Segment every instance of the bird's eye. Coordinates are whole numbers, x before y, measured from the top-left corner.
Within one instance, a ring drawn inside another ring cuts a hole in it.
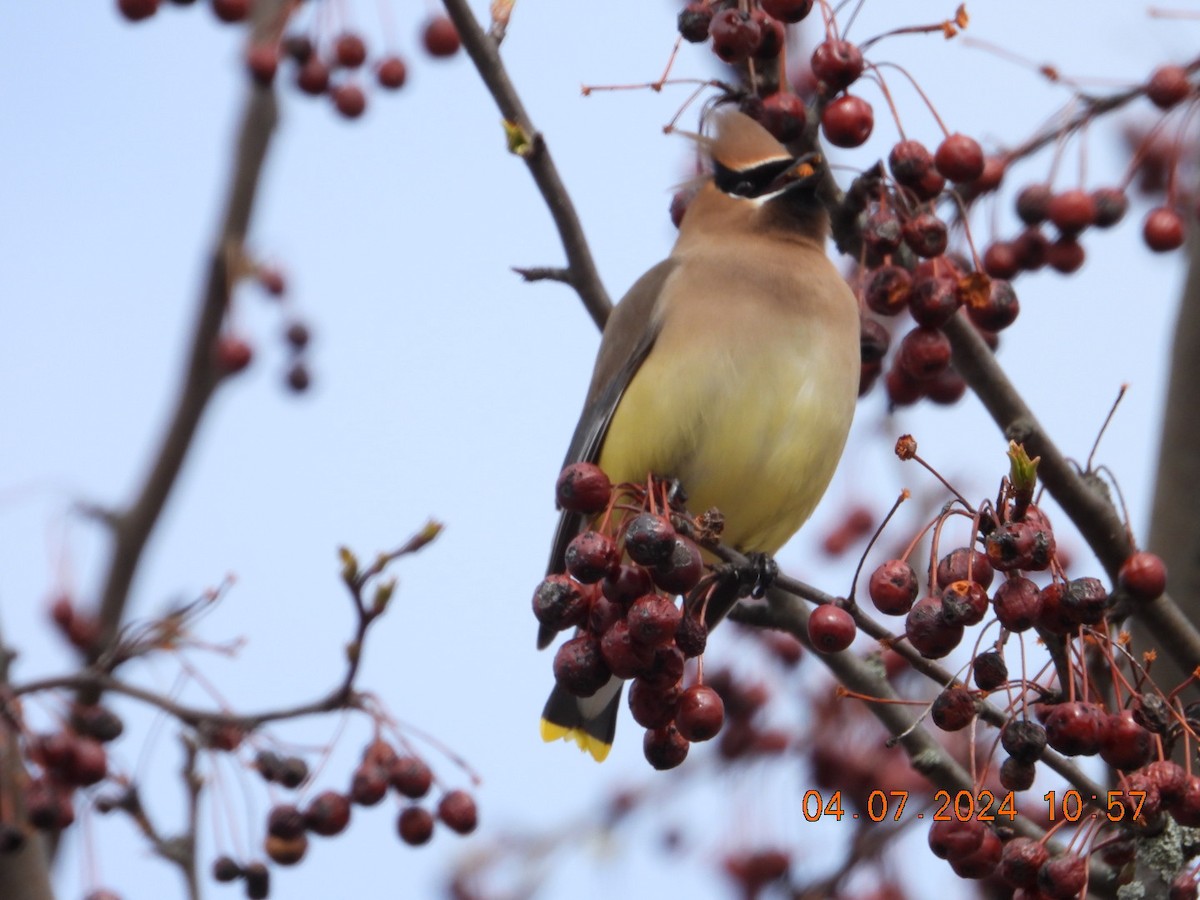
[[[749,196],[755,192],[755,187],[750,181],[742,180],[737,183],[731,192],[732,193],[739,196]]]

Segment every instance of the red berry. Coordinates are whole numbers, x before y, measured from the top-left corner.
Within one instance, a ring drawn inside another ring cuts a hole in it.
[[[1063,274],[1071,274],[1081,268],[1087,257],[1084,248],[1074,237],[1062,236],[1047,248],[1047,261],[1051,268]]]
[[[376,69],[376,78],[381,87],[391,90],[399,89],[405,84],[407,76],[407,68],[403,59],[398,56],[393,55],[385,57],[378,62]]]
[[[1017,275],[1021,269],[1014,246],[1011,242],[997,241],[987,247],[983,256],[983,268],[986,273],[993,278],[1010,279]]]
[[[603,633],[600,642],[600,648],[604,661],[613,674],[620,678],[630,678],[646,673],[653,664],[655,656],[654,648],[633,641],[628,622],[622,619],[615,622]]]
[[[888,615],[901,615],[907,613],[915,602],[918,591],[918,583],[916,574],[908,563],[899,559],[891,559],[879,566],[872,574],[869,581],[868,592],[876,608],[881,612]]]
[[[356,805],[371,806],[378,804],[386,794],[389,784],[389,774],[384,767],[372,764],[363,764],[356,769],[353,776],[350,794],[350,798]]]
[[[425,23],[422,34],[423,45],[428,53],[435,58],[444,58],[452,56],[461,48],[461,38],[453,22],[446,15],[435,15]]]
[[[628,704],[636,722],[643,727],[651,729],[664,727],[675,719],[681,692],[677,683],[661,687],[641,678],[637,678],[631,683],[628,699]]]
[[[822,132],[832,145],[848,148],[860,146],[867,140],[873,129],[873,110],[867,102],[856,96],[845,94],[828,104],[823,111],[821,123]]]
[[[896,213],[890,209],[878,208],[865,219],[861,232],[867,251],[877,259],[897,251],[903,238],[901,222]]]
[[[1200,776],[1187,776],[1182,787],[1174,800],[1168,804],[1168,810],[1172,817],[1181,825],[1188,827],[1200,827]]]
[[[783,23],[775,19],[759,9],[754,9],[750,14],[760,30],[760,42],[754,53],[756,59],[766,61],[772,60],[778,57],[786,42],[785,29]]]
[[[1165,65],[1154,70],[1146,86],[1147,97],[1157,106],[1162,109],[1169,109],[1187,97],[1191,89],[1187,71],[1182,65]]]
[[[592,463],[581,462],[571,464],[564,468],[558,477],[556,485],[556,502],[559,507],[568,511],[589,514],[603,511],[609,503],[612,487],[610,480],[600,467]]]
[[[251,45],[247,50],[245,59],[247,67],[251,75],[258,84],[265,86],[270,85],[274,79],[278,67],[280,56],[278,46],[262,43]]]
[[[869,317],[863,316],[860,322],[860,356],[863,363],[879,363],[885,355],[890,343],[890,333],[881,323]]]
[[[348,119],[355,119],[362,115],[366,107],[366,96],[361,87],[351,83],[343,83],[331,89],[331,94],[337,111],[344,117]]]
[[[934,160],[937,171],[948,179],[957,183],[970,182],[980,177],[984,170],[984,157],[981,147],[973,138],[959,133],[950,135],[942,141],[935,154]]]
[[[761,0],[760,6],[769,15],[783,22],[794,23],[803,20],[810,12],[814,4],[814,0]]]
[[[243,21],[249,14],[251,0],[212,0],[212,8],[218,19],[224,22],[230,23]]]
[[[857,46],[845,40],[830,38],[817,45],[811,59],[811,67],[814,74],[824,84],[825,92],[831,95],[843,90],[859,78],[864,70],[864,62],[862,54]]]
[[[942,594],[942,617],[947,624],[969,626],[982,622],[988,610],[988,596],[979,584],[964,579],[950,584]]]
[[[323,836],[331,836],[341,833],[348,825],[351,813],[351,805],[348,796],[328,789],[314,797],[307,806],[304,813],[305,824],[308,830]]]
[[[1084,755],[1094,755],[1100,748],[1101,731],[1105,721],[1105,715],[1101,709],[1093,704],[1077,701],[1060,703],[1052,707],[1045,720],[1047,741],[1051,747],[1067,756]]]
[[[963,686],[957,685],[945,689],[935,699],[931,708],[931,717],[937,727],[945,731],[958,731],[968,726],[975,718],[977,711],[976,701],[972,692]]]
[[[986,879],[993,875],[1000,861],[1002,852],[1002,843],[996,833],[990,829],[986,829],[979,848],[965,857],[952,857],[948,860],[953,870],[959,877],[969,879]]]
[[[1042,725],[1027,719],[1009,719],[1001,729],[1001,745],[1012,758],[1023,764],[1032,764],[1042,758],[1047,742],[1046,731]]]
[[[283,38],[281,47],[284,54],[301,66],[312,57],[315,51],[312,41],[307,36],[296,34],[290,34]]]
[[[1042,892],[1055,900],[1072,900],[1082,892],[1087,882],[1088,871],[1086,858],[1072,854],[1066,854],[1060,857],[1048,860],[1039,870],[1038,879],[1038,887]]]
[[[132,22],[141,21],[151,16],[157,11],[159,0],[118,0],[118,9],[125,18]]]
[[[965,547],[960,547],[950,552],[939,561],[936,571],[936,579],[938,586],[944,588],[956,581],[965,580],[973,581],[985,589],[991,585],[995,574],[984,553]]]
[[[922,383],[925,394],[931,402],[943,405],[950,405],[955,403],[965,395],[967,387],[965,380],[951,365],[933,378]]]
[[[1001,653],[995,650],[990,650],[979,654],[975,659],[973,665],[973,678],[977,687],[985,691],[993,691],[1005,684],[1008,680],[1008,673],[1007,666]]]
[[[864,301],[871,310],[881,315],[893,316],[898,314],[907,307],[911,295],[913,282],[911,274],[904,268],[894,265],[885,265],[876,269],[871,273],[864,290]]]
[[[617,570],[620,563],[620,555],[615,541],[608,536],[599,532],[588,530],[577,535],[568,545],[564,557],[567,571],[579,581],[585,584],[592,584],[598,582],[608,574]]]
[[[463,835],[471,833],[477,827],[478,817],[476,803],[470,795],[462,790],[454,790],[444,794],[438,805],[437,815],[440,820],[452,830]]]
[[[1145,602],[1156,599],[1165,592],[1167,581],[1167,571],[1164,563],[1158,555],[1144,551],[1137,551],[1130,555],[1121,566],[1118,575],[1118,583],[1137,600]]]
[[[687,741],[692,742],[709,740],[720,732],[724,719],[724,704],[719,694],[709,685],[699,684],[686,689],[680,696],[675,721],[678,732]]]
[[[1035,625],[1040,617],[1042,600],[1037,584],[1023,577],[1017,576],[1004,581],[997,589],[993,598],[993,608],[1001,625],[1010,631],[1019,632],[1027,630]]]
[[[1005,523],[988,534],[984,544],[987,556],[993,568],[1003,571],[1019,569],[1045,570],[1056,552],[1056,546],[1053,534],[1050,530],[1038,527],[1028,519],[1026,521]]]
[[[807,110],[802,99],[794,93],[781,91],[770,95],[762,100],[762,109],[759,121],[780,143],[788,143],[800,137],[803,133],[807,119]]]
[[[643,742],[643,752],[648,762],[657,770],[665,770],[678,767],[688,755],[689,743],[679,732],[674,724],[669,724],[661,728],[646,730]]]
[[[659,646],[672,642],[683,615],[673,600],[656,593],[650,593],[636,600],[630,607],[626,617],[631,639],[636,643],[648,646]]]
[[[906,406],[916,403],[925,393],[925,387],[928,382],[918,381],[894,363],[885,376],[885,387],[887,392],[890,408]]]
[[[944,820],[940,819],[934,821],[928,833],[928,841],[930,848],[935,855],[943,859],[963,858],[978,850],[983,843],[985,833],[988,829],[983,823],[975,819],[960,820],[954,816]]]
[[[918,200],[925,201],[932,201],[941,194],[946,184],[946,180],[935,167],[931,167],[922,177],[919,183],[911,188]]]
[[[918,326],[907,333],[901,342],[897,352],[896,365],[912,378],[918,381],[931,378],[946,368],[950,361],[951,349],[949,340],[941,330],[926,326]]]
[[[1152,209],[1143,222],[1143,237],[1148,247],[1155,252],[1164,252],[1176,249],[1184,243],[1185,229],[1183,219],[1177,211],[1169,207],[1164,206]]]
[[[989,279],[986,290],[978,292],[974,291],[967,292],[965,304],[969,318],[979,328],[994,332],[1002,330],[1012,324],[1019,314],[1020,307],[1018,298],[1010,282],[1000,279]]]
[[[841,607],[826,603],[813,610],[808,620],[808,636],[815,650],[822,653],[835,653],[845,650],[852,644],[856,634],[856,626],[850,613]]]
[[[330,72],[329,67],[314,54],[301,65],[297,72],[296,79],[297,86],[305,93],[313,96],[317,96],[325,93],[329,86]]]
[[[729,64],[741,63],[753,56],[758,49],[762,38],[761,30],[757,22],[747,13],[735,8],[728,8],[714,15],[710,23],[709,34],[712,40],[712,49],[721,60]]]
[[[1034,839],[1026,837],[1015,837],[1004,846],[997,873],[1001,879],[1010,886],[1016,888],[1035,888],[1039,869],[1048,859],[1048,853],[1043,844]]]
[[[387,766],[391,786],[399,793],[411,799],[419,799],[425,796],[432,786],[433,776],[429,766],[422,760],[412,755],[396,756]]]
[[[347,32],[338,36],[334,44],[334,55],[339,65],[346,68],[357,68],[366,61],[367,51],[365,43],[361,37],[353,33]]]
[[[904,241],[917,256],[928,259],[939,256],[946,251],[948,240],[948,235],[945,223],[933,213],[924,212],[905,221],[903,227]]]
[[[411,846],[419,846],[425,844],[432,838],[435,822],[432,814],[422,807],[413,805],[405,808],[400,812],[397,821],[397,831],[402,841]]]
[[[676,533],[668,517],[646,512],[640,514],[631,520],[624,533],[625,549],[631,559],[636,563],[643,566],[654,566],[667,560],[674,550]]]
[[[590,605],[580,585],[568,576],[561,574],[549,575],[538,586],[533,597],[533,611],[539,622],[557,631],[581,624],[586,620]]]
[[[64,779],[69,784],[80,786],[90,786],[103,780],[107,775],[107,754],[102,744],[95,740],[85,737],[77,737],[71,742],[70,755],[63,773]]]
[[[908,613],[905,625],[905,634],[912,645],[923,657],[935,659],[945,656],[960,644],[963,634],[963,625],[946,623],[942,614],[943,610],[940,598],[929,596],[918,601]]]
[[[1096,208],[1095,225],[1100,228],[1107,228],[1119,222],[1124,216],[1128,208],[1128,199],[1123,190],[1116,188],[1099,188],[1092,193],[1092,198]]]
[[[944,325],[959,310],[960,302],[954,279],[946,277],[919,277],[914,281],[912,293],[909,299],[909,311],[918,324],[934,328]]]
[[[889,154],[888,164],[894,178],[902,185],[912,188],[917,187],[933,168],[934,164],[933,157],[924,145],[914,140],[907,140],[895,144]]]
[[[677,19],[677,27],[680,34],[686,41],[693,43],[702,43],[707,40],[712,16],[712,9],[707,0],[694,0],[686,5],[680,12]]]
[[[245,892],[248,900],[266,900],[270,891],[270,872],[266,865],[260,862],[252,862],[245,866],[242,873],[245,883]]]
[[[1047,261],[1049,240],[1037,227],[1031,226],[1020,233],[1012,243],[1021,268],[1027,271],[1035,271],[1043,267]]]
[[[678,595],[687,593],[699,582],[704,570],[702,557],[696,545],[686,538],[676,537],[675,547],[669,560],[659,564],[652,570],[651,575],[655,585],[668,593]]]
[[[1051,188],[1045,184],[1034,184],[1021,189],[1016,196],[1016,211],[1019,218],[1027,225],[1037,225],[1046,219],[1048,215],[1048,209],[1052,196]]]
[[[220,883],[228,883],[236,880],[242,877],[242,868],[235,860],[228,856],[223,855],[216,858],[212,865],[212,870],[213,878]]]
[[[231,335],[222,335],[217,341],[215,348],[215,359],[218,369],[226,374],[232,374],[242,371],[252,362],[253,352],[249,343],[238,337]]]
[[[296,806],[289,804],[278,804],[270,809],[268,816],[267,830],[270,835],[286,839],[294,838],[302,834],[306,827],[305,817]]]
[[[556,653],[553,666],[556,682],[575,697],[589,697],[606,684],[612,675],[601,652],[599,640],[591,634],[583,633],[562,644]]]
[[[1096,206],[1091,194],[1079,189],[1072,189],[1053,195],[1049,200],[1046,209],[1047,218],[1065,235],[1076,234],[1092,224],[1096,217]]]
[[[1134,721],[1132,710],[1124,710],[1117,714],[1105,716],[1101,727],[1099,752],[1102,759],[1112,767],[1127,771],[1136,769],[1144,765],[1150,760],[1156,745],[1150,732]]]

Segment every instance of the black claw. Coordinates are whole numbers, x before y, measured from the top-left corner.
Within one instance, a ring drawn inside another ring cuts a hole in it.
[[[746,568],[750,569],[753,579],[750,589],[750,596],[755,599],[759,599],[763,597],[779,574],[779,568],[773,557],[767,554],[755,552],[748,554],[748,563]]]

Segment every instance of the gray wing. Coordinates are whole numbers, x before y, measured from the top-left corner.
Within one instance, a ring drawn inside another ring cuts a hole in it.
[[[605,329],[586,402],[564,460],[563,467],[576,462],[597,462],[609,425],[626,389],[652,348],[659,330],[652,314],[664,283],[678,263],[668,259],[652,268],[639,279],[615,308]],[[583,527],[583,514],[562,511],[557,527],[546,574],[560,573],[565,569],[564,557],[567,546]],[[538,645],[542,649],[553,640],[554,632],[543,627],[539,632]]]

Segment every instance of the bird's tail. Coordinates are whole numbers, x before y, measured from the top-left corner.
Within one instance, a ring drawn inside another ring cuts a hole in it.
[[[586,698],[575,697],[560,686],[555,686],[544,708],[541,721],[541,737],[547,742],[561,739],[575,741],[581,750],[588,752],[599,763],[607,757],[613,743],[623,681],[617,678],[613,678],[593,696]]]

